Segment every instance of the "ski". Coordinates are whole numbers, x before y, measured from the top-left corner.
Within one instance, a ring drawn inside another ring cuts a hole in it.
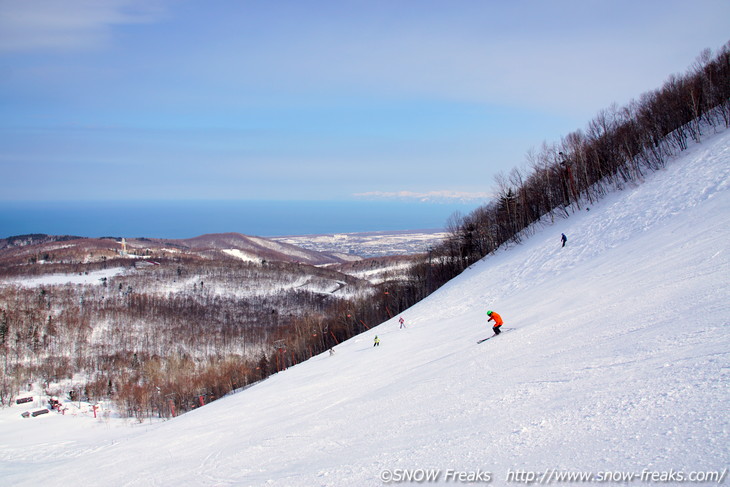
[[[479,340],[475,343],[479,344],[484,342],[488,340],[497,336],[496,334],[480,340]],[[515,328],[504,328],[502,329],[500,335],[509,331],[511,331]]]

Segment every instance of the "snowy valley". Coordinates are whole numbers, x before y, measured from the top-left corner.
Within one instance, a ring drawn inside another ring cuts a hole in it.
[[[630,184],[568,218],[544,223],[529,237],[479,261],[428,298],[391,319],[335,347],[334,354],[322,353],[248,388],[166,422],[148,418],[137,425],[108,415],[96,419],[80,410],[23,418],[20,413],[33,408],[19,404],[0,410],[0,476],[6,485],[80,484],[145,485],[360,486],[425,479],[444,484],[475,483],[534,483],[569,473],[588,475],[587,481],[641,485],[664,478],[663,484],[681,484],[690,479],[725,483],[730,462],[730,309],[728,278],[730,271],[730,131],[726,130],[689,147],[662,170],[648,174],[642,184]],[[499,311],[509,332],[479,345],[476,340],[491,335],[485,310]],[[561,232],[569,237],[566,247],[559,245]]]
[[[184,240],[58,237],[43,235],[18,236],[0,241],[0,405],[12,404],[24,391],[104,405],[98,412],[139,418],[171,417],[209,402],[327,349],[387,317],[385,309],[370,311],[373,296],[384,294],[381,288],[401,282],[415,256],[405,255],[364,259],[353,255],[313,251],[263,238],[232,233],[207,235]],[[37,391],[27,391],[30,382]]]
[[[340,254],[344,253],[350,256],[375,257],[421,254],[425,253],[445,239],[449,237],[449,233],[441,230],[423,230],[419,231],[377,232],[316,235],[277,237],[271,238],[278,242],[287,243],[315,251]]]

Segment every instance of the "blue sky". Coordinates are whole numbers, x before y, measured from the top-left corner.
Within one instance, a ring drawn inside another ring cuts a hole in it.
[[[111,0],[0,0],[0,201],[198,199],[335,200],[401,197],[485,198],[491,190],[495,173],[523,165],[527,151],[584,127],[596,113],[614,103],[622,105],[646,92],[660,87],[670,74],[684,72],[705,48],[717,49],[729,40],[729,1],[546,1],[386,0],[381,1]]]

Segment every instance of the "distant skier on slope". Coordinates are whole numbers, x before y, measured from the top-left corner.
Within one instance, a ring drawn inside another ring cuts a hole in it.
[[[495,324],[492,328],[495,334],[496,335],[497,335],[501,333],[500,328],[503,324],[503,320],[499,314],[491,310],[490,309],[487,313],[487,314],[490,318],[488,320],[488,324],[491,320],[495,322]]]
[[[377,335],[376,335],[374,339],[374,345],[372,346],[376,347],[374,346],[379,346],[380,342],[380,340]]]
[[[405,322],[403,317],[400,317],[399,321],[400,325],[400,328],[405,328]]]
[[[565,247],[566,241],[567,243],[567,238],[565,234],[563,233],[562,232],[561,237],[562,247]]]

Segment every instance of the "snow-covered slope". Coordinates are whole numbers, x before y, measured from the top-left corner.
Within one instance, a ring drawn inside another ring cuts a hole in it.
[[[396,318],[339,346],[333,356],[323,354],[243,391],[165,423],[128,429],[97,426],[98,435],[74,435],[69,418],[51,415],[29,419],[3,414],[0,425],[0,475],[6,485],[204,485],[347,486],[376,485],[414,473],[414,469],[438,469],[441,483],[459,484],[446,471],[462,472],[479,484],[490,478],[493,486],[526,480],[531,472],[553,475],[569,472],[636,474],[661,474],[721,471],[730,465],[730,338],[728,280],[730,273],[730,130],[691,148],[664,170],[650,175],[644,184],[617,192],[587,210],[547,227],[517,246],[483,260],[423,302],[404,313],[407,329],[400,329]],[[491,334],[485,315],[487,308],[498,311],[511,331],[477,346],[476,340]],[[566,248],[559,247],[561,231],[569,237]],[[382,341],[378,349],[372,346],[376,333]]]

